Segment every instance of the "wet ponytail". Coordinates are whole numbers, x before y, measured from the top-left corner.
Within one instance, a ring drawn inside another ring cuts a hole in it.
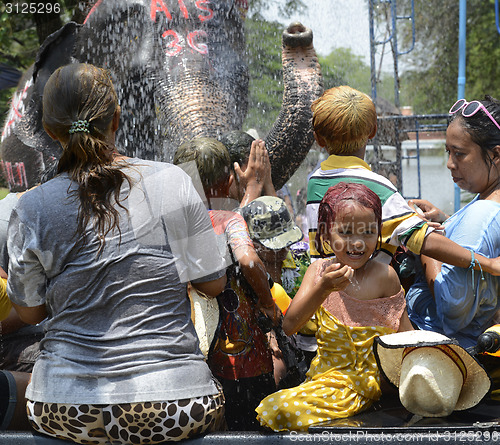
[[[78,196],[80,201],[77,233],[84,241],[86,227],[91,220],[101,243],[99,251],[104,247],[106,235],[113,229],[119,230],[119,213],[114,204],[124,208],[120,203],[120,189],[124,180],[131,181],[122,170],[122,166],[113,162],[115,147],[113,141],[108,140],[115,113],[119,113],[118,99],[108,72],[92,65],[75,63],[57,69],[48,80],[43,93],[43,114],[42,123],[47,132],[62,144],[63,152],[58,164],[58,173],[66,172],[70,178],[78,185]]]

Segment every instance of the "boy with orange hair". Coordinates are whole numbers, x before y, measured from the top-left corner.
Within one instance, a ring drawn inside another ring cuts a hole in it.
[[[500,265],[498,258],[490,259],[477,254],[471,258],[471,252],[438,233],[416,214],[391,182],[382,175],[372,172],[370,167],[364,160],[367,141],[375,136],[377,129],[377,117],[375,107],[369,96],[348,86],[338,86],[325,91],[322,96],[312,103],[314,135],[319,145],[327,150],[329,156],[310,177],[308,182],[306,211],[309,228],[310,251],[312,261],[320,257],[315,242],[317,227],[319,205],[327,190],[340,182],[353,182],[364,184],[378,195],[382,203],[382,242],[376,260],[389,263],[398,246],[405,246],[414,253],[428,256],[445,263],[464,268],[472,267],[496,275],[500,274]],[[312,330],[299,332],[297,343],[303,350],[311,353],[316,350],[316,342]]]
[[[348,86],[338,86],[325,91],[321,97],[314,101],[311,107],[313,112],[313,124],[316,142],[327,150],[329,156],[311,176],[308,183],[307,202],[306,212],[309,225],[309,235],[312,259],[319,256],[314,242],[317,226],[317,213],[320,202],[328,188],[340,182],[357,182],[365,185],[377,194],[382,202],[382,243],[377,260],[389,263],[398,246],[404,245],[415,254],[422,254],[452,265],[468,268],[471,264],[471,254],[469,250],[462,247],[438,233],[410,208],[406,201],[391,182],[382,175],[372,172],[370,167],[364,160],[367,141],[375,136],[377,129],[377,117],[375,107],[369,96]],[[476,255],[483,271],[500,276],[499,260]],[[473,264],[476,270],[480,269],[477,261]]]

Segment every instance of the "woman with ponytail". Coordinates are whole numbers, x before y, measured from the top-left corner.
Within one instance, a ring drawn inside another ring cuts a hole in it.
[[[9,266],[8,293],[23,321],[35,324],[45,319],[45,336],[26,393],[28,417],[33,428],[42,433],[80,443],[116,443],[151,444],[181,439],[222,428],[224,412],[223,398],[219,385],[213,378],[199,348],[196,333],[190,317],[190,305],[187,295],[187,282],[209,296],[216,296],[225,285],[225,270],[208,214],[188,176],[176,166],[121,156],[116,149],[114,136],[119,124],[120,110],[110,76],[106,71],[91,65],[75,63],[58,69],[48,78],[43,97],[43,124],[47,133],[62,145],[57,177],[22,195],[13,213],[9,227]]]

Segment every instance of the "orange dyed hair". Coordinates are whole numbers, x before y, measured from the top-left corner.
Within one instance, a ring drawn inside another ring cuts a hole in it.
[[[313,112],[313,125],[315,133],[323,139],[326,144],[326,148],[329,154],[342,155],[349,155],[354,153],[365,145],[376,129],[377,119],[375,107],[371,99],[368,95],[348,86],[338,86],[325,91],[322,96],[313,102],[311,108]]]

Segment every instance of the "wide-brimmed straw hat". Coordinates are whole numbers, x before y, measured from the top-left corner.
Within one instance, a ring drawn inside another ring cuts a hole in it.
[[[303,238],[303,234],[300,228],[296,225],[288,208],[283,200],[277,197],[271,196],[262,196],[252,201],[241,209],[242,214],[247,224],[250,236],[253,240],[257,240],[266,247],[273,250],[279,250],[297,242]]]
[[[401,402],[406,409],[414,414],[426,417],[445,417],[455,410],[463,410],[471,408],[479,403],[489,391],[491,384],[490,378],[482,366],[463,348],[456,341],[436,332],[420,330],[385,335],[375,339],[374,348],[376,359],[383,374],[389,381],[399,388],[399,394]]]
[[[199,341],[200,349],[206,358],[207,358],[216,333],[220,317],[219,312],[219,307],[217,299],[208,297],[199,292],[192,286],[188,286],[188,295],[190,299],[191,307],[191,316]]]

